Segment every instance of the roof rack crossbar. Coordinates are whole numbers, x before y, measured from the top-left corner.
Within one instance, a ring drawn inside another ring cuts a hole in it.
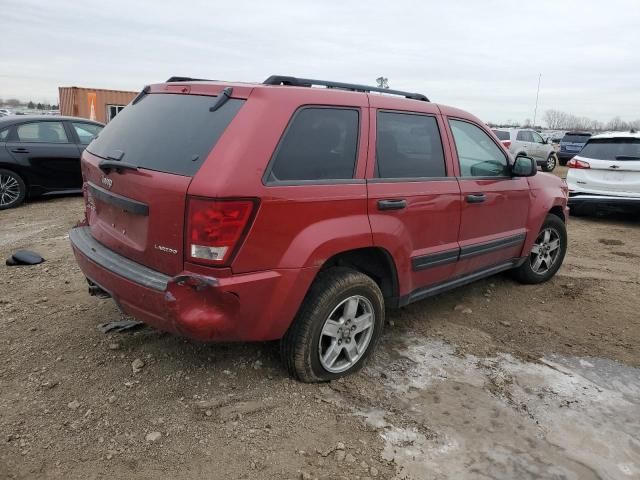
[[[375,92],[402,96],[406,98],[411,99],[429,102],[428,98],[422,94],[403,91],[377,87],[339,82],[301,78],[290,76],[271,75],[262,84],[269,85],[283,85],[288,86],[311,87],[315,85],[329,88],[353,91],[358,92]]]
[[[193,78],[189,77],[177,76],[173,76],[166,80],[166,83],[175,82],[197,81],[211,81],[213,80],[205,79]]]

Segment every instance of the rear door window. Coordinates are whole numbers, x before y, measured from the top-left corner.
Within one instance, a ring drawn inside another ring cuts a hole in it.
[[[453,135],[460,166],[461,176],[466,177],[505,177],[510,176],[507,158],[502,150],[492,141],[490,136],[485,131],[473,124],[465,121],[457,120],[450,120],[450,125]]]
[[[10,129],[8,128],[4,128],[6,129],[0,130],[0,142],[4,142],[7,140],[9,131]]]
[[[378,178],[415,178],[442,177],[446,176],[446,170],[443,149],[437,121],[434,117],[416,114],[384,112],[378,112],[377,116],[376,165],[376,173]]]
[[[17,126],[17,136],[19,142],[30,143],[68,143],[67,136],[62,122],[33,122]]]
[[[210,108],[216,101],[216,97],[207,96],[172,94],[148,94],[136,103],[127,106],[101,131],[99,136],[89,145],[88,150],[93,154],[103,158],[115,158],[142,168],[185,176],[194,176],[226,128],[244,104],[244,100],[230,98],[223,106],[212,112]]]
[[[324,181],[353,179],[356,164],[359,118],[358,110],[348,108],[304,107],[295,113],[276,150],[267,177],[267,183],[309,181]]]
[[[533,138],[530,131],[518,131],[517,136],[517,141],[532,142],[533,142]]]
[[[580,153],[580,157],[602,160],[631,161],[636,161],[640,160],[640,138],[603,138],[599,139],[593,139],[589,140]]]

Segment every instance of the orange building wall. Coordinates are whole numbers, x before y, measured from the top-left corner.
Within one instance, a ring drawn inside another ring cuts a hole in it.
[[[93,89],[78,87],[59,87],[59,101],[61,115],[75,116],[90,119],[91,117],[90,101],[93,96],[94,100],[95,120],[103,123],[107,123],[107,105],[128,105],[138,92],[97,89]]]

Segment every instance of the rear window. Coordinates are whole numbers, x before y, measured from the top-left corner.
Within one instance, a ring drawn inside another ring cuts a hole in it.
[[[172,94],[148,94],[136,103],[128,105],[101,131],[99,135],[87,148],[92,154],[105,158],[120,158],[120,152],[124,152],[120,160],[136,165],[141,168],[186,176],[194,176],[226,128],[233,119],[245,101],[231,98],[221,107],[213,112],[208,109],[216,102],[216,97]]]
[[[503,141],[508,140],[510,140],[510,133],[505,131],[495,130],[493,130],[493,132],[499,140]]]
[[[640,138],[603,138],[589,140],[580,153],[580,157],[603,160],[616,160],[620,161],[629,160],[640,160]]]
[[[583,143],[587,142],[588,139],[589,141],[590,135],[588,134],[565,134],[561,141],[563,142],[570,143]]]

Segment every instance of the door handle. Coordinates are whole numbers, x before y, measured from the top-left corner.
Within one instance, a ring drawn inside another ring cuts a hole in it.
[[[406,199],[387,199],[383,200],[379,200],[377,203],[379,210],[398,210],[406,208],[407,204]]]
[[[22,147],[18,147],[11,150],[14,153],[29,153],[29,150],[26,148]]]
[[[467,203],[481,203],[485,201],[486,199],[485,194],[481,193],[477,193],[473,194],[466,195],[466,199]]]

